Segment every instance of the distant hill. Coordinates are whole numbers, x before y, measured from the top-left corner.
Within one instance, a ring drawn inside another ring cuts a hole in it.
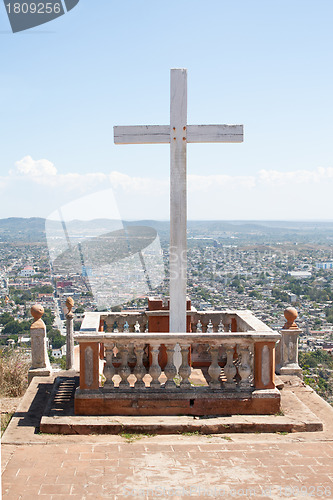
[[[5,242],[21,241],[28,242],[38,242],[45,241],[45,219],[41,218],[8,218],[4,219],[0,219],[0,241]]]
[[[193,238],[208,237],[223,242],[230,237],[240,241],[248,240],[257,243],[266,240],[273,241],[308,242],[326,242],[333,239],[333,221],[213,221],[189,221],[188,222],[188,236]],[[92,237],[101,235],[119,229],[121,222],[125,226],[148,226],[156,230],[162,240],[169,240],[169,221],[142,220],[138,221],[116,221],[108,219],[97,219],[89,221],[74,220],[65,224],[70,234]],[[12,218],[0,219],[0,242],[46,242],[45,227],[45,218]],[[47,221],[48,232],[55,235],[63,235],[63,226],[56,222]]]

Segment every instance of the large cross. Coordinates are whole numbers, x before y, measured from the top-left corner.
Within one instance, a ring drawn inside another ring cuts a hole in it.
[[[187,69],[171,69],[170,119],[170,125],[124,126],[114,126],[114,143],[119,144],[145,144],[170,143],[170,264],[170,332],[175,333],[186,332],[186,284],[187,262],[187,220],[186,159],[187,143],[221,142],[226,143],[238,143],[243,141],[243,125],[187,125]]]

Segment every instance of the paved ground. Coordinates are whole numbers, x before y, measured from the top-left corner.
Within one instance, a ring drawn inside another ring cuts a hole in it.
[[[146,438],[141,442],[120,444],[116,442],[45,445],[25,445],[4,450],[12,455],[3,476],[3,499],[76,499],[93,498],[97,499],[148,498],[184,498],[199,499],[207,497],[246,498],[277,498],[320,497],[333,498],[333,443],[296,443],[272,442],[248,443],[226,442],[222,439],[200,440],[190,438],[178,441],[176,437],[158,442],[148,442]]]
[[[206,436],[196,435],[142,436],[135,440],[133,435],[123,436],[53,436],[34,434],[31,422],[23,418],[21,428],[13,426],[4,436],[2,447],[2,490],[4,499],[77,499],[170,498],[174,499],[235,498],[294,498],[333,498],[333,410],[312,391],[300,385],[293,385],[283,390],[292,390],[324,423],[324,432],[281,434],[237,434]],[[37,414],[37,405],[34,409],[35,418]]]

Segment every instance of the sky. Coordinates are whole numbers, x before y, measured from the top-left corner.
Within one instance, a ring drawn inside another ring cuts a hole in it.
[[[169,219],[169,145],[114,145],[113,140],[113,125],[169,124],[170,88],[170,68],[188,68],[188,124],[244,124],[244,144],[188,144],[188,219],[253,220],[333,220],[333,99],[332,30],[333,2],[329,0],[143,0],[81,0],[75,8],[62,17],[36,28],[12,34],[4,5],[0,3],[0,42],[1,46],[0,111],[0,217],[46,217],[63,207],[73,207],[73,214],[82,218],[118,217],[128,219]]]

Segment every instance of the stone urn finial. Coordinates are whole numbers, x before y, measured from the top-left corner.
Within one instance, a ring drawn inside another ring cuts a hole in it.
[[[292,307],[285,308],[284,315],[287,321],[286,322],[283,328],[285,330],[292,329],[296,329],[299,327],[298,326],[295,322],[296,319],[298,315],[298,313],[296,309]]]
[[[72,297],[68,297],[66,300],[66,306],[68,311],[66,315],[67,318],[72,319],[74,318],[74,313],[73,315],[72,309],[74,305],[74,301]]]
[[[68,313],[71,313],[72,309],[74,305],[74,301],[72,297],[68,297],[66,300],[66,306],[68,310]]]
[[[45,325],[42,319],[41,319],[44,313],[44,308],[40,304],[36,304],[31,307],[31,315],[33,316],[34,320],[34,321],[31,326],[31,329],[43,328]]]

